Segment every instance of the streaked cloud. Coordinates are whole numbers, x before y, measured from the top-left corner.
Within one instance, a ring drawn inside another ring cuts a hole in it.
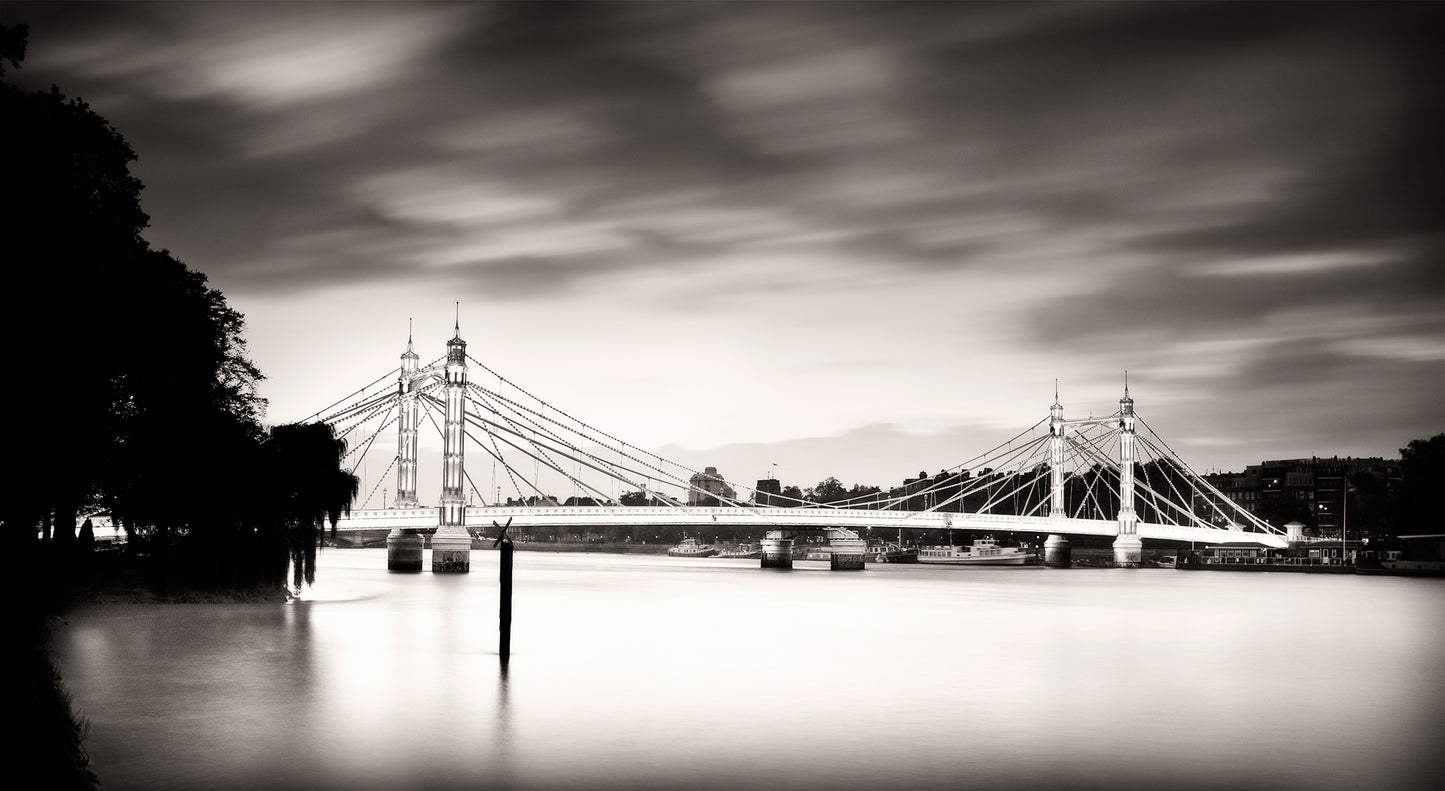
[[[1217,466],[1303,452],[1307,440],[1372,401],[1372,446],[1362,428],[1318,441],[1321,452],[1381,452],[1442,427],[1439,405],[1423,394],[1445,390],[1445,150],[1438,5],[1330,3],[698,3],[10,4],[0,7],[5,21],[31,24],[31,53],[15,79],[84,96],[136,146],[153,241],[175,251],[233,297],[271,318],[285,305],[333,306],[335,289],[390,296],[372,312],[460,298],[486,315],[588,317],[609,327],[576,329],[680,364],[705,342],[704,387],[661,382],[658,393],[730,415],[757,390],[789,392],[806,403],[773,420],[668,421],[646,427],[683,446],[849,435],[885,402],[899,431],[941,432],[950,420],[1007,427],[1046,407],[1054,377],[1107,408],[1122,370]],[[1240,419],[1200,392],[1239,394],[1273,416]],[[571,362],[578,390],[616,375],[615,363]],[[566,353],[567,339],[533,331],[529,361]],[[1332,405],[1276,409],[1303,382]],[[277,387],[305,373],[260,359]]]

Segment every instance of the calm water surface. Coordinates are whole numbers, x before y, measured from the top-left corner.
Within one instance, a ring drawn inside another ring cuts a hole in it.
[[[497,656],[497,553],[476,551],[470,575],[388,574],[385,550],[330,550],[322,553],[317,586],[287,605],[97,605],[75,611],[53,639],[54,652],[75,704],[89,720],[88,751],[110,791],[181,789],[775,789],[1118,788],[1437,789],[1445,787],[1445,636],[1445,580],[1145,570],[971,569],[872,564],[863,572],[835,572],[810,561],[791,571],[759,570],[758,561],[518,552],[511,667],[502,673]]]

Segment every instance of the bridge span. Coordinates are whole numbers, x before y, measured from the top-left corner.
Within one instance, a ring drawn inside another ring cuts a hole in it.
[[[1069,566],[1069,536],[1111,536],[1117,566],[1140,566],[1143,541],[1244,542],[1271,547],[1287,546],[1286,534],[1230,500],[1180,460],[1136,412],[1126,379],[1117,411],[1099,418],[1067,419],[1056,388],[1048,416],[999,445],[933,477],[922,475],[886,492],[876,489],[847,500],[824,502],[785,496],[772,476],[753,487],[679,465],[594,428],[509,381],[466,353],[458,322],[444,356],[424,367],[409,338],[398,368],[349,397],[356,400],[322,418],[362,456],[394,425],[397,447],[382,478],[395,471],[396,507],[368,510],[369,496],[336,525],[339,532],[386,529],[390,571],[421,571],[423,533],[430,534],[433,572],[467,572],[474,532],[507,521],[518,527],[754,527],[770,532],[827,531],[830,542],[855,542],[861,530],[951,530],[1045,534],[1044,563]],[[417,495],[418,435],[429,424],[442,438],[442,484],[438,508],[422,508]],[[491,487],[479,488],[463,462],[469,448],[491,462]],[[467,378],[471,364],[496,377],[496,387],[485,387]],[[560,484],[574,493],[563,506],[547,490]],[[504,484],[516,495],[501,503]]]
[[[841,528],[858,532],[868,529],[957,530],[1091,536],[1117,536],[1118,524],[1112,520],[929,511],[767,507],[664,507],[636,506],[472,507],[465,508],[465,525],[484,533],[495,522],[511,521],[514,527],[587,527],[642,526],[791,528],[821,530]],[[1284,536],[1233,529],[1139,522],[1137,531],[1141,539],[1185,541],[1208,543],[1243,542],[1278,548],[1286,547]],[[438,511],[433,507],[354,510],[337,524],[338,531],[389,529],[423,530],[438,527]]]

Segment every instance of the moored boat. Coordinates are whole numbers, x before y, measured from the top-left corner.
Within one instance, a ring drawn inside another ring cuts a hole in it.
[[[762,558],[762,550],[760,546],[750,543],[741,543],[731,547],[725,547],[717,550],[716,557],[723,558]]]
[[[667,551],[667,555],[671,557],[703,558],[718,555],[718,550],[710,545],[701,544],[696,538],[684,538],[680,543]]]
[[[870,544],[866,550],[865,556],[867,561],[878,563],[919,563],[919,550],[914,547],[905,547],[892,543],[883,542]]]
[[[1166,555],[1157,557],[1153,561],[1153,565],[1158,568],[1169,569],[1177,569],[1178,565],[1178,556]]]
[[[977,539],[967,546],[933,546],[921,547],[918,551],[918,562],[925,564],[999,566],[1022,566],[1034,559],[1034,551],[1021,547],[1003,547],[998,545],[995,539],[990,537]]]

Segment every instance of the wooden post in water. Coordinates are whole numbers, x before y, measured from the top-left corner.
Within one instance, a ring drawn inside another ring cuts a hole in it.
[[[500,562],[499,651],[500,661],[504,667],[509,663],[512,610],[512,585],[514,548],[511,539],[506,534],[506,529],[511,525],[510,517],[506,526],[498,526],[494,520],[493,524],[499,528],[499,536],[493,547],[500,547]]]

